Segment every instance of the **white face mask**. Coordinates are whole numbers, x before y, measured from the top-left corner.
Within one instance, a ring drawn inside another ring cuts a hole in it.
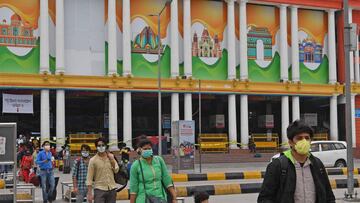
[[[105,152],[106,148],[107,147],[103,146],[101,147],[97,147],[98,152],[102,153]]]

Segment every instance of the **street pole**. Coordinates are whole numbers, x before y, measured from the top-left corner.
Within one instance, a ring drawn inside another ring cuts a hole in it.
[[[148,16],[155,16],[157,17],[158,31],[157,37],[158,39],[158,155],[161,156],[162,154],[162,116],[161,105],[162,107],[161,101],[162,103],[161,96],[162,98],[161,91],[161,38],[160,31],[161,33],[160,24],[161,20],[160,22],[161,15],[166,8],[172,1],[173,0],[167,0],[164,6],[160,12],[156,14],[151,14]]]
[[[345,106],[345,114],[346,120],[345,118],[347,149],[347,167],[348,171],[347,178],[347,193],[345,193],[345,199],[350,201],[356,199],[354,196],[354,173],[353,152],[352,127],[351,94],[351,88],[350,73],[351,69],[350,64],[350,49],[351,45],[350,38],[350,29],[351,29],[349,21],[349,7],[348,0],[344,0],[344,36],[345,58],[345,74],[346,78],[345,91],[345,97],[346,101]]]
[[[202,126],[201,124],[202,120],[201,107],[202,109],[201,104],[201,81],[199,78],[199,101],[198,99],[199,107],[199,136],[201,135],[202,131]],[[201,141],[199,144],[199,154],[200,164],[199,162],[200,173],[202,173],[202,158],[201,153],[202,155],[201,150]]]
[[[158,150],[158,155],[161,156],[162,154],[162,124],[161,119],[162,121],[161,114],[162,116],[161,101],[162,103],[161,96],[161,70],[160,72],[161,66],[161,45],[160,26],[160,17],[163,10],[157,15],[158,21],[158,137],[159,141]],[[164,9],[166,6],[165,4],[165,6]]]

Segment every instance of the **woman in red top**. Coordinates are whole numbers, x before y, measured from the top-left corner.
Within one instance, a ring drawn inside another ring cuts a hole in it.
[[[29,178],[30,170],[34,164],[33,159],[33,157],[29,149],[27,149],[24,156],[22,158],[20,166],[21,168],[21,172],[20,170],[21,175],[26,183],[29,183]]]

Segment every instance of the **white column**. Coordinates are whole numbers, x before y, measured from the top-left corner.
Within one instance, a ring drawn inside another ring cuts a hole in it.
[[[110,151],[117,151],[118,149],[118,135],[117,116],[117,93],[115,92],[109,92],[109,144],[110,146],[109,147]]]
[[[240,76],[240,80],[243,80],[248,79],[248,67],[247,48],[247,24],[246,5],[247,1],[245,0],[240,0],[239,5],[239,9],[240,17],[239,21],[240,25],[239,24],[240,32]]]
[[[131,37],[130,4],[130,0],[123,0],[123,25],[122,23],[123,29],[123,76],[127,76],[127,75],[131,74]],[[124,92],[123,95],[123,142],[125,142],[128,147],[132,147],[132,105],[131,92]]]
[[[237,135],[236,116],[236,96],[234,95],[228,95],[228,111],[229,119],[228,117],[229,129],[229,136],[230,146],[228,146],[232,149],[236,149],[238,148],[236,142],[237,144]]]
[[[334,140],[337,141],[338,139],[338,119],[337,102],[337,95],[333,95],[330,99],[330,140]]]
[[[291,9],[291,36],[292,62],[292,81],[297,82],[301,81],[300,80],[299,61],[299,54],[298,33],[298,9],[296,6],[292,6]],[[293,96],[292,99],[292,121],[294,121],[298,119],[300,119],[300,107],[299,96]]]
[[[63,149],[61,148],[65,143],[65,91],[63,90],[57,90],[56,93],[56,145],[57,151],[61,151]]]
[[[171,76],[174,77],[178,76],[179,74],[179,38],[178,33],[179,35],[178,26],[178,1],[172,1],[171,4],[171,22],[170,20],[171,26]]]
[[[235,27],[234,0],[227,0],[227,17],[228,27],[227,25],[228,33],[227,31],[228,39],[228,80],[232,80],[236,78],[236,63],[235,52],[236,54],[235,47]],[[237,139],[236,106],[236,96],[234,95],[228,95],[228,109],[229,137],[230,143],[231,141],[230,148],[232,149],[236,149],[238,148],[236,144],[234,143],[237,143]]]
[[[354,82],[354,74],[355,76],[354,67],[354,53],[352,52],[350,52],[350,59],[349,63],[350,67],[350,81],[353,82]],[[349,8],[349,23],[352,23],[353,22],[352,18],[353,20],[352,13],[353,9],[351,8]]]
[[[280,5],[280,54],[281,60],[280,65],[281,70],[280,77],[283,81],[287,81],[288,79],[288,53],[287,34],[287,5]]]
[[[192,51],[191,44],[191,37],[192,33],[191,28],[191,1],[189,0],[184,0],[183,4],[184,8],[184,13],[183,20],[184,26],[183,24],[184,40],[184,70],[185,76],[192,76],[192,54],[191,49]]]
[[[227,26],[228,31],[227,33],[228,43],[227,41],[228,55],[228,79],[231,80],[236,78],[236,63],[235,52],[236,54],[235,47],[236,43],[235,38],[235,23],[234,4],[234,0],[227,0]]]
[[[243,144],[242,147],[244,149],[248,149],[249,137],[248,120],[248,95],[242,95],[240,96],[241,102],[240,100],[241,109],[240,107],[241,113],[241,121],[240,125],[241,131],[241,144]]]
[[[184,8],[184,17],[183,21],[184,25],[184,31],[183,29],[184,35],[184,72],[186,77],[188,77],[192,76],[192,64],[191,43],[191,1],[189,0],[184,0],[183,4]],[[184,103],[184,108],[185,120],[192,120],[192,95],[190,94],[185,94]]]
[[[61,73],[65,72],[64,61],[64,14],[64,1],[62,0],[56,0],[56,47],[56,73]]]
[[[108,0],[108,73],[109,75],[116,74],[117,74],[117,49],[116,30],[116,0]]]
[[[131,74],[131,34],[130,7],[130,0],[123,0],[123,24],[122,22],[123,30],[123,75],[126,76],[129,74]]]
[[[185,105],[184,112],[184,119],[187,120],[193,120],[192,115],[192,95],[190,94],[185,94],[184,97],[184,107]]]
[[[40,3],[40,72],[49,72],[49,36],[48,23],[49,18],[48,9],[48,0],[41,0]],[[50,139],[50,113],[49,94],[49,90],[45,89],[41,91],[41,122],[40,124],[41,142],[45,141]]]
[[[294,6],[292,6],[291,9],[291,36],[292,64],[292,81],[296,82],[300,81],[299,62],[299,53],[298,34],[298,8]],[[287,47],[287,40],[284,41],[286,42],[281,44],[285,44]],[[283,39],[285,38],[281,38],[281,41],[285,40]],[[288,68],[286,63],[286,70]],[[285,13],[285,18],[286,18],[286,14]],[[285,20],[284,24],[285,22],[286,24],[286,19]],[[286,12],[286,8],[285,6],[285,10]],[[284,37],[283,35],[280,36]]]
[[[56,57],[56,74],[65,73],[64,58],[64,4],[64,0],[56,0]],[[65,143],[65,90],[57,90],[56,93],[56,147],[57,151],[61,151],[63,149],[61,148]]]
[[[337,82],[336,63],[337,59],[336,58],[336,48],[335,29],[335,17],[334,10],[329,10],[328,13],[328,41],[329,65],[329,82],[330,84],[334,84]]]
[[[116,28],[116,0],[109,0],[108,3],[108,60],[108,72],[109,76],[114,75],[112,74],[117,74],[117,51]],[[110,146],[109,147],[110,151],[115,151],[119,150],[118,147],[118,136],[117,103],[117,92],[109,92],[109,130],[109,142]]]
[[[48,27],[49,22],[48,5],[48,0],[40,0],[40,72],[49,72],[49,31]]]
[[[171,96],[171,119],[172,123],[174,121],[178,121],[179,119],[179,94],[177,93],[172,93]],[[173,141],[175,140],[171,139],[171,146],[173,146]]]
[[[41,139],[41,143],[47,140],[50,140],[50,116],[49,95],[49,91],[48,89],[45,89],[41,90],[41,99],[40,106],[41,116],[40,114],[41,120],[40,127]]]
[[[171,74],[172,78],[179,76],[179,51],[178,20],[178,1],[172,1],[171,4],[171,22],[170,20],[171,26]],[[177,93],[172,93],[171,96],[171,121],[175,121],[179,120],[179,94]],[[171,139],[171,143],[173,143],[173,139]]]
[[[179,94],[177,93],[172,93],[171,98],[171,119],[172,121],[176,121],[179,120]]]
[[[355,114],[355,94],[352,94],[351,97],[351,115],[352,131],[353,147],[356,147],[356,129]]]
[[[300,100],[299,96],[293,96],[292,99],[292,121],[294,121],[300,119],[300,103],[299,99]]]
[[[247,80],[248,78],[248,69],[247,46],[247,12],[246,8],[247,0],[239,0],[239,11],[240,17],[239,15],[240,41],[240,80]],[[240,98],[240,116],[241,140],[242,148],[247,150],[249,141],[248,116],[248,96],[246,95],[241,95]]]
[[[280,65],[280,78],[284,81],[288,81],[288,53],[287,32],[287,5],[280,5],[280,60],[281,58]],[[287,96],[282,96],[281,101],[281,109],[282,114],[281,118],[282,122],[281,135],[283,144],[288,142],[286,130],[289,124],[289,97]],[[293,35],[292,39],[296,38]],[[293,15],[293,10],[292,13]]]
[[[127,146],[131,147],[132,145],[132,110],[131,93],[129,92],[124,92],[123,97],[123,113],[124,111],[123,118],[123,142],[125,142]]]
[[[289,124],[289,97],[287,96],[282,96],[281,101],[281,108],[282,118],[281,116],[282,123],[281,134],[282,140],[281,138],[281,143],[284,144],[288,142],[287,133],[287,128]]]
[[[335,84],[337,81],[336,55],[335,26],[335,11],[333,10],[329,10],[328,13],[328,30],[329,36],[328,41],[329,63],[329,84]],[[337,95],[333,95],[330,99],[330,139],[333,140],[338,140],[338,109]]]

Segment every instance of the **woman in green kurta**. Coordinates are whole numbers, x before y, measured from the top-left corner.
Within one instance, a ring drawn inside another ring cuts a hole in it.
[[[139,142],[139,152],[141,153],[141,157],[136,161],[132,165],[130,173],[130,203],[146,203],[146,195],[150,196],[154,196],[166,200],[167,198],[164,186],[170,191],[173,201],[170,203],[176,203],[176,194],[173,183],[172,179],[167,170],[166,164],[162,158],[158,156],[153,156],[152,144],[148,139],[144,139]],[[144,176],[145,182],[143,179],[142,172]],[[144,181],[146,186],[144,188]]]

